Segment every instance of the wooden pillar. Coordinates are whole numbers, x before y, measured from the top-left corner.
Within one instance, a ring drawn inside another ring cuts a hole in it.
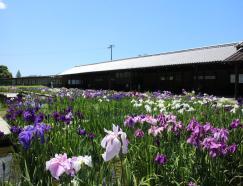
[[[194,83],[193,82],[194,86],[194,88],[193,86],[194,91],[198,92],[198,66],[197,65],[193,65],[194,69],[193,77],[194,76],[193,78],[192,76]],[[194,78],[195,76],[195,80]]]
[[[234,94],[234,98],[237,99],[238,98],[239,84],[239,76],[238,63],[236,62],[234,66],[235,68],[235,81]]]
[[[129,90],[130,92],[133,88],[132,83],[132,70],[130,70],[129,73]]]
[[[108,89],[111,90],[111,81],[112,77],[111,73],[108,72]]]

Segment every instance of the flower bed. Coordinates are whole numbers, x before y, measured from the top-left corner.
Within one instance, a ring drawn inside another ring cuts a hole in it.
[[[174,95],[169,92],[159,92],[149,93],[104,91],[69,89],[46,89],[43,91],[38,88],[37,92],[45,92],[56,97],[41,97],[33,95],[24,97],[13,98],[7,101],[8,109],[5,117],[11,125],[11,142],[16,145],[17,151],[15,155],[19,160],[22,172],[20,181],[23,185],[27,184],[42,185],[77,183],[81,185],[109,185],[113,184],[128,185],[234,185],[242,183],[242,161],[243,149],[242,142],[243,138],[242,119],[242,102],[205,95],[184,92],[180,95]]]

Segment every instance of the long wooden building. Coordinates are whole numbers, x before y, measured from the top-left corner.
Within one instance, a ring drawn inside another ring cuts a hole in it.
[[[93,64],[77,66],[67,70],[60,74],[59,74],[62,78],[63,86],[70,87],[100,89],[129,90],[137,90],[144,91],[169,90],[175,92],[181,92],[182,89],[190,90],[194,90],[198,92],[205,92],[210,94],[223,95],[227,95],[231,96],[235,94],[243,96],[243,43],[231,43],[221,45],[211,46],[164,53],[153,55],[116,60]]]
[[[54,76],[29,76],[16,78],[6,79],[0,79],[0,85],[15,85],[24,86],[41,85],[51,87],[62,87],[63,85],[61,77],[56,75]]]
[[[61,87],[89,89],[101,89],[124,90],[126,91],[131,90],[145,91],[168,90],[177,93],[181,92],[182,89],[190,90],[194,90],[198,92],[205,92],[210,94],[230,96],[243,96],[243,43],[241,42],[227,44],[190,49],[145,56],[122,59],[86,65],[77,66],[67,70],[55,76],[27,77],[19,78],[15,78],[7,80],[9,84],[16,85],[44,85],[57,87]],[[1,85],[3,81],[0,80]]]

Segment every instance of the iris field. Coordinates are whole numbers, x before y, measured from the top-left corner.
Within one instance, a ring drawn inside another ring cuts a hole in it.
[[[242,100],[235,101],[231,99],[218,98],[204,94],[195,95],[195,93],[183,91],[181,95],[174,95],[169,92],[150,92],[144,93],[132,92],[99,91],[91,90],[65,89],[29,88],[29,92],[35,92],[23,97],[5,100],[8,108],[5,118],[11,126],[11,140],[15,147],[14,157],[18,160],[20,168],[20,177],[18,181],[20,185],[141,185],[187,185],[191,186],[200,185],[243,185],[243,113]],[[47,97],[38,95],[34,93],[45,93],[53,97]]]

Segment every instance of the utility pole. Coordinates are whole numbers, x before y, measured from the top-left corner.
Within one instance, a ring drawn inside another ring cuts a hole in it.
[[[110,49],[111,51],[111,62],[112,60],[112,50],[114,46],[116,46],[112,44],[110,45],[109,45],[108,49]]]

